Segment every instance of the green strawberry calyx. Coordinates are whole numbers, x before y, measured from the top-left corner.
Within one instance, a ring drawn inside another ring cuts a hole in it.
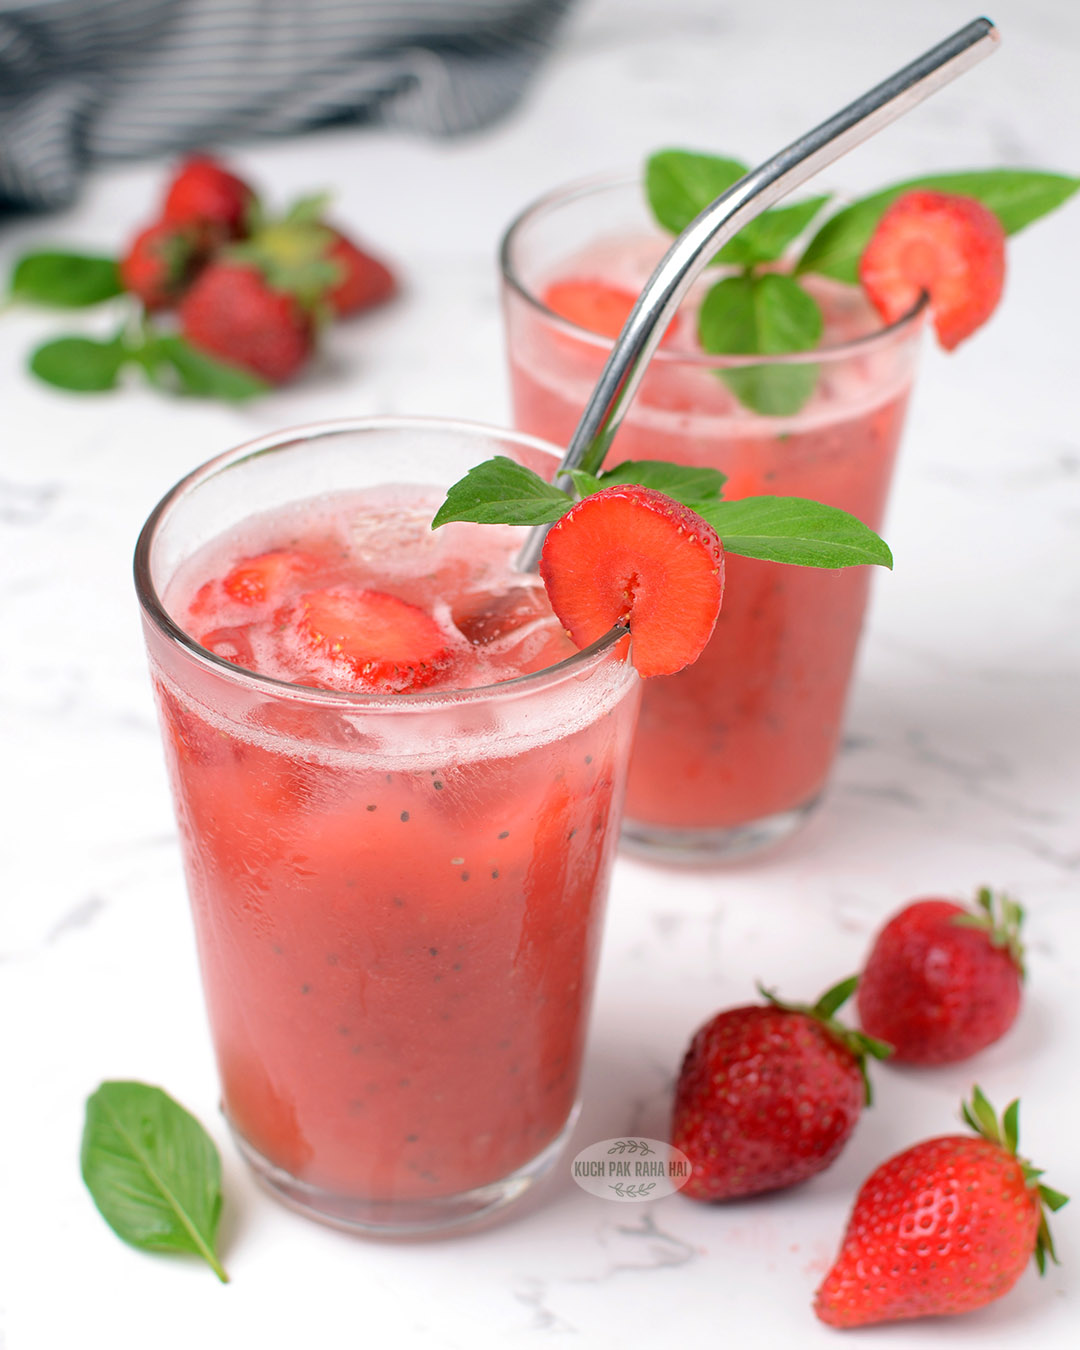
[[[1040,1275],[1045,1274],[1047,1258],[1059,1265],[1048,1223],[1046,1211],[1056,1212],[1068,1202],[1069,1197],[1042,1183],[1043,1172],[1018,1154],[1019,1134],[1019,1100],[1015,1099],[1007,1106],[1000,1119],[978,1085],[973,1088],[971,1103],[963,1102],[961,1108],[962,1119],[975,1133],[1016,1157],[1021,1166],[1028,1187],[1035,1192],[1039,1206],[1039,1222],[1033,1255]]]
[[[996,892],[985,886],[978,890],[976,898],[977,912],[955,916],[952,921],[959,926],[968,927],[983,931],[988,935],[993,946],[1007,950],[1014,963],[1021,978],[1025,977],[1025,949],[1021,939],[1021,931],[1025,915],[1024,907],[1003,892]]]
[[[853,994],[858,984],[859,975],[853,975],[827,989],[813,1005],[783,1001],[758,981],[757,991],[772,1005],[784,1011],[802,1014],[819,1022],[854,1058],[863,1081],[866,1106],[873,1103],[872,1087],[867,1070],[867,1057],[884,1060],[893,1052],[893,1045],[847,1026],[835,1018],[835,1014]]]

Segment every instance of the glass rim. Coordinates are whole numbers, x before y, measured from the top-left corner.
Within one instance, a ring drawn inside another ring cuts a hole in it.
[[[439,709],[507,697],[514,698],[561,682],[588,667],[628,635],[628,627],[618,624],[594,642],[553,665],[503,681],[473,687],[384,694],[351,692],[299,684],[245,669],[207,649],[177,623],[167,611],[151,573],[151,551],[161,527],[178,507],[205,483],[244,462],[302,442],[349,432],[412,430],[441,430],[506,439],[561,459],[559,447],[530,434],[465,419],[400,415],[374,415],[326,420],[284,428],[240,444],[205,461],[175,483],[157,502],[139,532],[133,559],[135,589],[143,614],[163,637],[201,665],[241,686],[299,702],[324,704],[358,711]]]
[[[522,231],[535,220],[561,206],[607,189],[641,186],[641,174],[624,170],[588,176],[564,184],[532,200],[512,219],[500,238],[498,252],[500,272],[507,286],[556,329],[581,342],[610,352],[616,339],[597,334],[556,313],[543,303],[518,275],[511,256],[514,243]],[[918,327],[929,305],[929,295],[924,291],[908,311],[895,320],[872,333],[841,343],[790,353],[764,354],[713,354],[701,352],[679,352],[658,347],[650,360],[662,364],[734,368],[767,365],[804,364],[824,360],[834,361],[863,355]]]

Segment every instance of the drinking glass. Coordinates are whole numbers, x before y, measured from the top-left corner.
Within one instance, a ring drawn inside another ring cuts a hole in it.
[[[457,422],[388,417],[309,426],[263,438],[212,460],[175,486],[151,513],[138,542],[134,570],[177,816],[224,1112],[239,1148],[260,1179],[281,1198],[312,1217],[377,1236],[449,1231],[515,1199],[553,1163],[572,1125],[603,915],[639,685],[617,633],[549,668],[484,687],[378,695],[308,687],[250,672],[200,645],[170,611],[170,584],[183,564],[210,541],[237,531],[248,517],[303,501],[319,509],[340,494],[391,482],[446,486],[493,453],[506,455],[550,475],[556,460],[551,448],[528,436]]]
[[[728,555],[724,603],[714,635],[700,660],[680,674],[647,681],[630,766],[623,837],[633,850],[674,860],[705,861],[734,857],[780,839],[798,825],[821,799],[835,756],[869,590],[870,568],[831,570],[794,567]],[[713,269],[695,288],[676,322],[683,331],[666,335],[618,432],[606,463],[649,458],[717,469],[727,474],[726,498],[760,494],[807,497],[845,510],[879,530],[914,372],[925,303],[888,328],[872,320],[858,288],[807,276],[827,319],[823,345],[809,353],[775,357],[706,355],[687,339],[701,295],[722,274]],[[546,302],[552,282],[565,279],[599,282],[636,296],[671,240],[651,219],[639,178],[592,179],[554,192],[527,208],[509,227],[501,247],[505,327],[515,425],[565,447],[611,348],[612,341],[558,315]],[[773,401],[768,412],[756,411],[738,396],[749,389],[751,402]]]

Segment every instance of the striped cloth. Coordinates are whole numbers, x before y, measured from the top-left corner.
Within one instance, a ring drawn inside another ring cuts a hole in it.
[[[136,157],[258,135],[285,134],[346,119],[445,136],[470,131],[496,119],[514,104],[572,0],[0,0],[0,205],[50,209],[72,200],[84,165],[97,159]]]

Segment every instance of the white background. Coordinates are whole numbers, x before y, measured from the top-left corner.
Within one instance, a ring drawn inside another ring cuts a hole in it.
[[[710,1209],[676,1196],[648,1206],[608,1204],[576,1190],[563,1167],[529,1206],[491,1232],[428,1245],[378,1246],[323,1229],[282,1210],[248,1179],[223,1127],[129,573],[133,540],[151,505],[181,474],[215,452],[265,431],[315,418],[393,411],[507,419],[493,251],[502,226],[533,195],[584,173],[632,165],[665,144],[762,158],[975,14],[968,1],[593,0],[582,5],[519,112],[490,133],[443,145],[348,128],[283,143],[233,147],[235,163],[275,201],[332,185],[341,221],[396,259],[408,283],[400,304],[334,332],[319,363],[293,387],[241,409],[167,401],[138,387],[91,399],[59,395],[21,373],[25,351],[75,318],[11,310],[0,319],[0,582],[3,875],[0,881],[1,1296],[12,1350],[104,1344],[172,1350],[193,1345],[473,1347],[569,1344],[598,1347],[838,1345],[810,1313],[811,1296],[835,1250],[855,1188],[878,1161],[919,1138],[953,1130],[958,1100],[976,1078],[996,1102],[1023,1096],[1023,1144],[1059,1189],[1080,1193],[1075,1139],[1080,825],[1080,441],[1077,434],[1077,204],[1010,243],[1007,297],[990,326],[953,356],[926,351],[886,531],[897,558],[895,574],[879,577],[843,753],[825,810],[783,850],[737,870],[678,873],[621,860],[616,872],[579,1127],[573,1147],[631,1130],[663,1135],[673,1074],[691,1031],[718,1008],[749,999],[758,976],[804,998],[857,967],[881,918],[918,894],[966,895],[981,881],[1009,888],[1030,908],[1030,988],[1019,1026],[974,1063],[936,1072],[877,1071],[878,1102],[835,1167],[801,1189],[762,1201]],[[923,171],[1000,164],[1080,170],[1080,11],[1071,0],[1006,0],[993,11],[1006,41],[991,60],[829,172],[828,183],[856,193]],[[157,1081],[200,1116],[223,1149],[228,1199],[222,1249],[234,1283],[224,1289],[203,1266],[135,1253],[106,1230],[79,1181],[77,1157],[84,1099],[102,1078]],[[1058,1216],[1061,1270],[1026,1276],[1005,1301],[966,1319],[892,1327],[867,1338],[885,1347],[1071,1345],[1080,1257],[1079,1210]],[[29,247],[55,243],[109,250],[152,213],[165,165],[147,164],[98,171],[71,212],[0,225],[0,269]]]

